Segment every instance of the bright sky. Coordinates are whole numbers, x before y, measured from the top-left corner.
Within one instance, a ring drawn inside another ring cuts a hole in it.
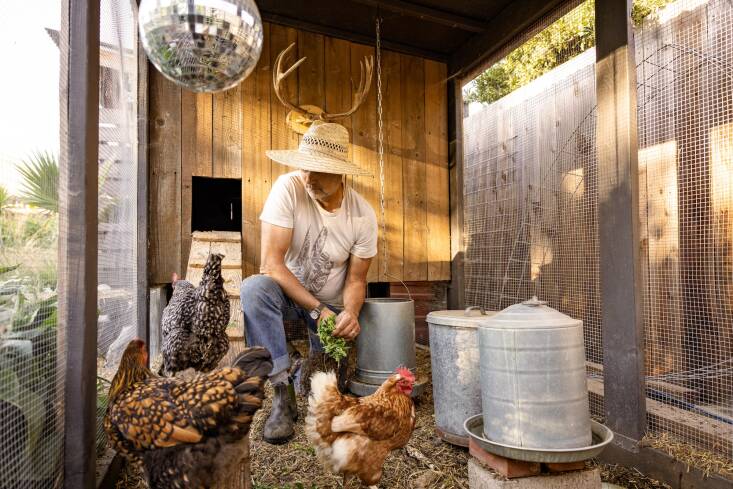
[[[58,154],[59,142],[59,50],[45,31],[45,27],[59,30],[61,2],[49,0],[0,0],[0,49],[3,65],[0,78],[0,183],[13,193],[17,192],[19,180],[14,166],[19,160],[34,152],[47,150]]]
[[[0,183],[12,193],[17,193],[20,188],[20,178],[15,168],[17,163],[37,151],[47,151],[59,155],[59,75],[60,51],[44,29],[60,30],[61,1],[57,0],[0,0],[0,51],[4,65],[0,69],[0,124]],[[101,42],[115,46],[121,41],[126,48],[131,48],[134,41],[134,19],[129,0],[103,0],[101,7]]]

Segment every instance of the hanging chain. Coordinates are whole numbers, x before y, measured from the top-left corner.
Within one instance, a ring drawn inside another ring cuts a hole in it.
[[[384,277],[390,277],[399,280],[404,287],[411,301],[412,299],[411,292],[403,280],[388,273],[388,262],[387,241],[386,222],[385,199],[385,180],[384,157],[383,104],[382,84],[381,45],[381,26],[382,20],[377,14],[376,23],[376,54],[377,76],[377,102],[378,124],[378,157],[380,173],[380,212],[382,232],[382,272]]]
[[[378,15],[376,18],[376,49],[377,81],[377,103],[378,125],[378,154],[380,186],[380,213],[382,232],[382,264],[383,276],[387,276],[388,257],[387,252],[386,218],[385,203],[385,181],[384,158],[383,108],[382,85],[381,44],[381,24],[382,20]]]

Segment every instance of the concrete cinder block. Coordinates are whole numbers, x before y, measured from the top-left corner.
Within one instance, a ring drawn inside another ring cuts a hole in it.
[[[475,459],[471,458],[468,463],[469,489],[602,489],[600,471],[596,468],[579,471],[540,475],[515,479],[508,479],[487,468]]]

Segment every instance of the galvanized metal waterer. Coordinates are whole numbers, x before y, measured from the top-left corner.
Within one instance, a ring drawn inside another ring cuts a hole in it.
[[[479,327],[492,312],[486,312],[478,307],[470,307],[465,310],[448,310],[431,312],[427,316],[430,344],[435,425],[438,436],[447,442],[461,446],[469,446],[469,437],[464,431],[464,422],[467,418],[481,413],[480,361],[479,357],[478,334]]]
[[[357,362],[355,376],[351,380],[349,386],[350,391],[359,396],[371,395],[383,382],[394,373],[397,367],[405,367],[416,373],[414,302],[410,300],[391,298],[367,298],[360,313],[359,321],[362,329],[356,341],[357,353]],[[418,375],[413,390],[413,397],[419,396],[424,389],[425,379]]]
[[[592,443],[592,435],[588,404],[582,322],[557,311],[536,298],[511,306],[484,321],[479,331],[480,366],[484,436],[491,441],[517,447],[557,449],[585,447]]]

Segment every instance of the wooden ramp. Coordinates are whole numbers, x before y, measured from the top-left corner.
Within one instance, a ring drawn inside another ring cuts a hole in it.
[[[197,231],[192,233],[192,242],[185,279],[197,286],[201,280],[206,260],[210,253],[219,253],[225,256],[222,262],[222,276],[224,280],[224,286],[230,299],[230,325],[227,331],[231,339],[243,339],[244,334],[243,323],[239,292],[242,280],[241,239],[241,233],[236,232],[214,231],[203,232]]]

